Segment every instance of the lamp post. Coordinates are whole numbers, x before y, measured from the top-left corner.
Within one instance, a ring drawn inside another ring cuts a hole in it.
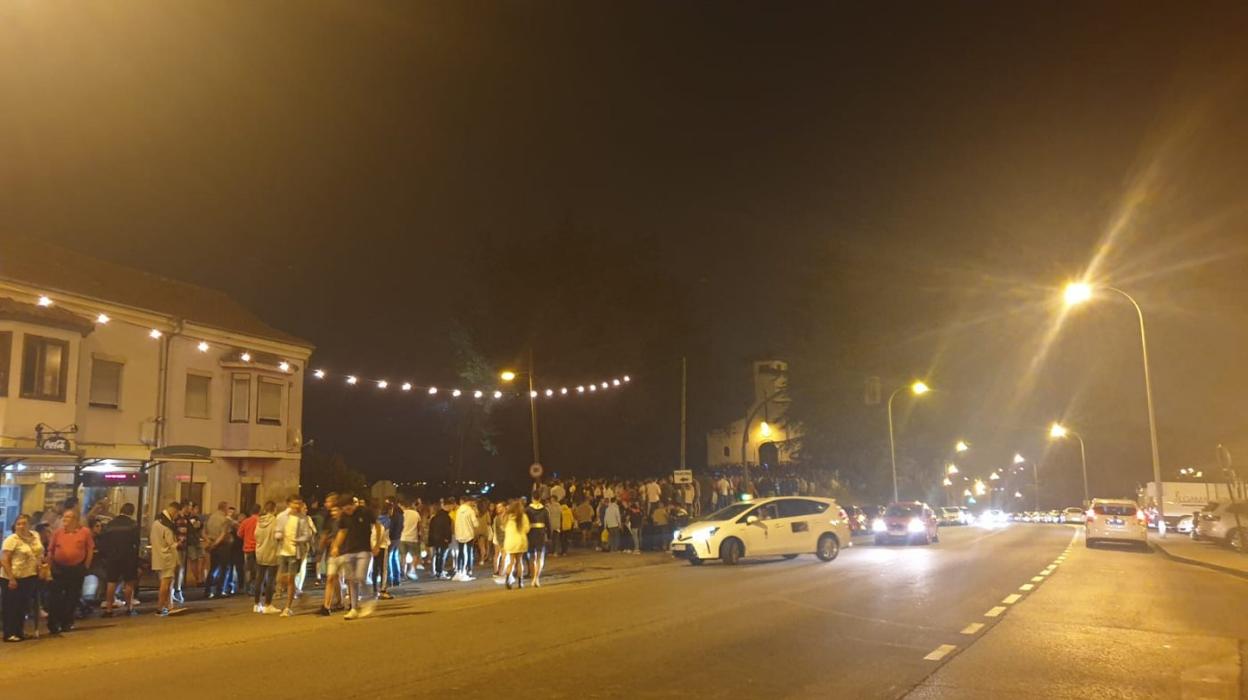
[[[1081,464],[1082,469],[1084,498],[1083,503],[1085,508],[1090,501],[1086,459],[1086,452],[1084,442],[1081,436],[1076,432],[1056,422],[1050,428],[1050,437],[1054,439],[1063,439],[1067,437],[1074,437],[1078,442],[1080,448]]]
[[[896,463],[893,415],[892,407],[894,398],[903,390],[909,389],[914,396],[921,396],[931,390],[923,381],[915,381],[911,385],[899,387],[890,394],[887,405],[890,451],[890,459],[892,471],[893,501],[897,502],[899,498]]]
[[[1038,475],[1038,465],[1035,461],[1031,461],[1033,468],[1033,481],[1034,497],[1033,499],[1034,511],[1039,512],[1039,498]],[[1014,465],[1021,465],[1029,461],[1019,453],[1015,453],[1013,460]]]
[[[534,464],[540,463],[540,452],[536,403],[536,392],[534,388],[533,365],[533,354],[530,348],[529,357],[529,370],[525,373],[528,381],[530,413],[532,456]],[[514,381],[518,376],[517,372],[510,370],[505,370],[498,375],[501,381],[509,383]]]
[[[1118,294],[1128,300],[1136,311],[1139,325],[1149,426],[1151,452],[1153,467],[1153,476],[1156,487],[1156,503],[1158,518],[1158,532],[1161,537],[1165,537],[1164,505],[1162,480],[1155,412],[1148,355],[1145,324],[1142,309],[1133,297],[1119,288],[1107,286],[1104,289]],[[1064,293],[1065,304],[1070,307],[1089,301],[1093,295],[1094,288],[1088,283],[1079,282],[1067,284]]]

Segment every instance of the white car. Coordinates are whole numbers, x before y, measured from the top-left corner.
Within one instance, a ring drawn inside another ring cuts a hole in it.
[[[965,511],[957,507],[940,507],[938,510],[938,517],[940,526],[964,525],[968,524]]]
[[[1082,508],[1074,507],[1068,507],[1063,510],[1061,516],[1061,522],[1067,524],[1078,524],[1085,521],[1085,512]]]
[[[1107,541],[1124,542],[1147,548],[1147,525],[1145,512],[1133,501],[1112,499],[1093,499],[1085,517],[1086,537],[1086,546],[1090,548],[1098,543]]]
[[[852,546],[846,514],[833,499],[810,497],[774,497],[733,504],[700,519],[673,533],[671,549],[674,557],[685,559],[697,566],[709,559],[719,559],[726,564],[735,564],[745,557],[783,556],[790,559],[802,554],[814,554],[825,562],[834,560],[842,547]]]

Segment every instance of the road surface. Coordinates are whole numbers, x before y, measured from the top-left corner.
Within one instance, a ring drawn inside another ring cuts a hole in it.
[[[292,619],[255,615],[241,599],[196,603],[182,616],[84,620],[73,633],[0,648],[0,687],[15,688],[33,671],[56,670],[38,683],[40,697],[118,696],[199,698],[237,691],[267,696],[373,698],[502,694],[527,698],[701,697],[712,698],[1085,698],[1089,697],[1234,698],[1245,696],[1240,662],[1248,649],[1248,581],[1141,552],[1085,549],[1078,527],[1014,524],[995,529],[943,528],[941,543],[928,547],[855,546],[827,565],[812,557],[696,568],[655,555],[587,554],[559,559],[543,588],[509,592],[489,582],[418,584],[419,593],[382,603],[369,618],[353,621],[311,615],[312,603]]]

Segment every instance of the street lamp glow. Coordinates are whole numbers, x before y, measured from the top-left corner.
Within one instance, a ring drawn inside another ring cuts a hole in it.
[[[942,482],[945,487],[950,487],[953,483],[951,479],[947,477],[945,477]]]
[[[514,381],[517,375],[514,371],[506,370],[500,373],[500,379],[505,382],[509,382]]]
[[[765,421],[761,421],[759,430],[761,436],[765,438],[770,437],[772,430],[770,425]]]
[[[985,483],[980,479],[976,479],[973,485],[975,495],[983,496],[987,491],[987,487]]]
[[[947,466],[946,473],[949,475],[954,475],[959,473],[959,469],[956,465],[951,463]]]
[[[1023,498],[1023,493],[1022,495],[1021,491],[1017,491],[1014,493],[1014,497],[1019,499]]]
[[[970,489],[965,489],[962,496],[970,498],[973,495]]]
[[[959,453],[965,452],[969,449],[969,445],[965,441],[959,440],[955,446],[955,451]]]
[[[1063,299],[1066,306],[1074,306],[1085,302],[1091,299],[1093,290],[1090,284],[1079,282],[1069,283],[1065,288],[1063,294]]]
[[[1020,453],[1016,453],[1013,458],[1013,464],[1023,464],[1026,460]]]
[[[1052,438],[1057,439],[1065,438],[1068,433],[1068,429],[1056,422],[1052,424],[1048,435]]]
[[[913,394],[917,396],[920,396],[929,392],[930,388],[923,381],[915,381],[910,388]]]
[[[997,472],[993,471],[995,472],[991,473],[989,479],[992,480],[1000,480],[1000,476]]]

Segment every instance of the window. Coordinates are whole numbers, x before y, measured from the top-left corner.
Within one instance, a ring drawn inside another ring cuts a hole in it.
[[[249,405],[251,378],[249,374],[237,374],[231,374],[231,397],[229,417],[230,422],[249,422]]]
[[[93,407],[114,408],[119,407],[123,363],[99,358],[93,358],[92,363],[90,383],[89,405]]]
[[[210,395],[211,377],[207,375],[188,373],[186,379],[185,404],[185,416],[189,418],[197,418],[206,419],[210,417]]]
[[[260,378],[258,382],[257,417],[257,424],[281,425],[282,383],[271,379]]]
[[[60,401],[65,401],[69,350],[67,341],[26,334],[24,338],[23,349],[23,362],[21,380],[21,397],[26,398]]]
[[[780,513],[780,517],[798,517],[818,514],[823,512],[828,506],[824,503],[802,499],[786,499],[777,502]]]
[[[7,396],[11,361],[11,354],[12,332],[0,332],[0,397]]]
[[[730,457],[730,449],[728,446],[724,446],[723,449],[723,456],[726,457]]]

